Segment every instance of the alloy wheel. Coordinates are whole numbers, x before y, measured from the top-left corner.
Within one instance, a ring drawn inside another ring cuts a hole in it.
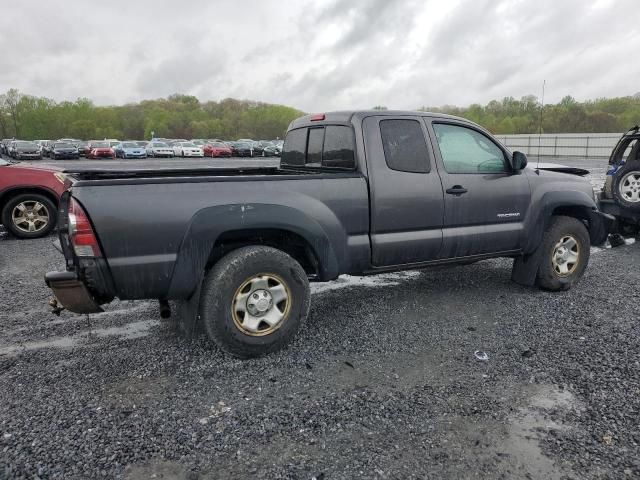
[[[23,201],[15,206],[12,212],[12,221],[15,227],[19,230],[26,233],[32,233],[40,231],[47,227],[50,220],[49,213],[45,205],[37,201]]]

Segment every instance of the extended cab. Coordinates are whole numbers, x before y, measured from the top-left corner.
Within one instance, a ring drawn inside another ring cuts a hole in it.
[[[451,263],[467,263],[491,257],[514,258],[512,280],[550,290],[567,290],[579,280],[588,264],[590,245],[605,242],[609,218],[598,210],[591,185],[579,176],[530,168],[523,153],[509,151],[480,126],[456,117],[420,112],[364,111],[330,113],[301,117],[289,125],[279,168],[130,171],[68,171],[75,184],[61,197],[60,240],[66,259],[66,271],[47,273],[46,281],[62,304],[76,313],[100,312],[100,305],[113,299],[160,299],[161,312],[168,313],[168,300],[179,301],[184,322],[202,322],[210,338],[224,350],[241,357],[256,356],[279,348],[291,339],[307,315],[310,301],[309,281],[329,281],[341,274],[365,275]]]

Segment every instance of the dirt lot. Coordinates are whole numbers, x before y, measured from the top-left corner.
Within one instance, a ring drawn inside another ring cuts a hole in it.
[[[171,321],[158,321],[158,306],[151,302],[113,303],[105,313],[88,317],[62,313],[59,318],[47,312],[50,293],[43,283],[43,272],[63,267],[62,256],[50,245],[54,237],[22,242],[0,233],[0,478],[182,478],[187,479],[248,478],[626,478],[640,477],[640,334],[639,317],[640,245],[633,244],[613,249],[594,249],[586,275],[577,287],[568,293],[547,293],[510,284],[510,260],[490,260],[472,265],[357,279],[344,276],[332,283],[315,285],[310,318],[298,337],[287,350],[258,360],[240,361],[222,354],[202,338],[193,341],[177,335]],[[488,361],[478,361],[473,352],[487,352]]]

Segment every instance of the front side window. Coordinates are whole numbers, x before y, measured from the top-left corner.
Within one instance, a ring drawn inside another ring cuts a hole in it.
[[[380,130],[386,163],[389,168],[393,170],[416,173],[427,173],[430,171],[429,162],[429,156],[425,138],[422,128],[419,122],[415,120],[403,119],[380,120]]]
[[[483,174],[488,173],[502,173],[509,172],[503,151],[486,136],[470,128],[457,125],[443,124],[434,124],[433,126],[445,169],[449,173]]]

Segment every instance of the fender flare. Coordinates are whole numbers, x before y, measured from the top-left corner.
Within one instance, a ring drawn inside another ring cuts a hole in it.
[[[552,217],[557,210],[566,211],[574,211],[580,213],[579,217],[591,222],[592,220],[599,221],[598,210],[595,199],[584,192],[572,190],[573,191],[553,191],[544,193],[538,201],[534,201],[531,208],[535,207],[537,214],[529,214],[524,231],[529,233],[528,234],[524,244],[523,252],[525,255],[532,254],[538,247],[542,241],[544,233],[550,222]]]
[[[254,203],[232,204],[208,207],[199,211],[192,217],[178,252],[168,292],[168,299],[188,298],[196,289],[202,280],[207,262],[217,239],[225,232],[260,229],[279,230],[297,234],[309,244],[318,261],[319,276],[322,280],[336,277],[339,272],[339,260],[327,233],[318,222],[298,209],[281,205]],[[337,245],[346,244],[346,237]],[[332,232],[333,236],[341,232]]]
[[[536,205],[538,213],[534,216],[530,214],[525,230],[528,234],[523,251],[523,255],[514,260],[511,277],[512,281],[520,285],[533,286],[537,275],[543,252],[540,248],[544,234],[555,212],[559,210],[562,214],[572,216],[586,220],[589,224],[589,232],[592,244],[597,245],[602,243],[606,240],[608,228],[606,216],[598,211],[596,201],[586,193],[578,191],[553,191],[544,193],[540,200],[531,205]]]

